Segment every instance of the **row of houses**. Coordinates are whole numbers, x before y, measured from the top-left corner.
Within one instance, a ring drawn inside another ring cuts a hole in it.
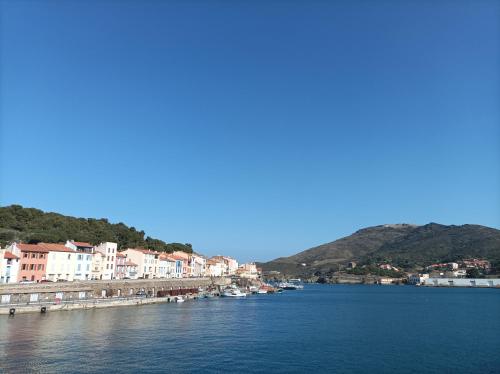
[[[39,243],[35,244],[13,243],[6,248],[0,250],[0,283],[33,282],[44,282],[127,279],[178,278],[201,277],[215,277],[237,275],[248,277],[258,277],[258,271],[254,264],[246,264],[239,266],[236,260],[227,256],[216,256],[209,259],[200,254],[180,252],[166,253],[140,248],[129,248],[118,252],[117,243],[105,242],[95,246],[89,243],[68,240],[66,243]]]

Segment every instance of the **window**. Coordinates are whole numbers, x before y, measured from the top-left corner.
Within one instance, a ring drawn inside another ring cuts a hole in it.
[[[71,254],[68,254],[68,259],[71,259]]]
[[[28,253],[23,253],[23,257],[25,258],[28,258]]]
[[[38,271],[43,270],[43,265],[42,264],[38,264],[38,270],[40,270]]]
[[[31,256],[31,258],[36,258],[36,253],[32,253]]]
[[[35,269],[35,265],[34,264],[30,264],[30,270],[34,270]]]
[[[113,269],[113,264],[111,264],[110,268]]]
[[[114,261],[114,256],[112,256],[111,259],[111,261]]]
[[[45,258],[45,254],[40,254],[40,258],[43,259]]]
[[[27,270],[27,264],[22,264],[22,270]]]
[[[87,264],[86,269],[88,272],[90,269],[90,264]]]
[[[83,255],[79,254],[77,258],[79,259],[77,260],[82,260],[83,259]]]
[[[107,261],[109,261],[110,257],[111,256],[107,256]]]
[[[78,270],[80,273],[81,269],[81,264],[78,264],[77,268],[77,272]]]
[[[106,269],[109,269],[109,264],[107,264],[106,267]]]

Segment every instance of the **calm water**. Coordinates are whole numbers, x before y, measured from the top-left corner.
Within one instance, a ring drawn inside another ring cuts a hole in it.
[[[228,299],[207,299],[179,304],[167,304],[88,311],[80,311],[0,317],[0,372],[12,373],[39,372],[81,373],[100,372],[109,373],[218,372],[335,373],[500,373],[500,290],[474,289],[440,289],[407,287],[310,285],[304,291],[291,291],[276,295],[255,295],[244,300]]]

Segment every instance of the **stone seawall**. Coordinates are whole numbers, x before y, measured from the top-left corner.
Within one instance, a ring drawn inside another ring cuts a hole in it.
[[[180,279],[152,279],[130,280],[89,281],[73,282],[47,283],[25,284],[9,284],[0,286],[0,305],[25,304],[55,303],[74,302],[79,300],[98,299],[109,299],[115,297],[124,297],[135,296],[137,292],[143,292],[148,295],[155,296],[158,291],[166,291],[173,290],[215,287],[225,285],[231,282],[229,278],[184,278]]]

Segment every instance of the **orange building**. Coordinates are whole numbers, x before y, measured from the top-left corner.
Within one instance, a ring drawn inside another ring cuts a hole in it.
[[[20,261],[18,273],[18,281],[32,281],[39,282],[45,279],[46,270],[48,254],[49,251],[42,246],[34,244],[26,244],[20,243],[14,245],[19,253]]]

